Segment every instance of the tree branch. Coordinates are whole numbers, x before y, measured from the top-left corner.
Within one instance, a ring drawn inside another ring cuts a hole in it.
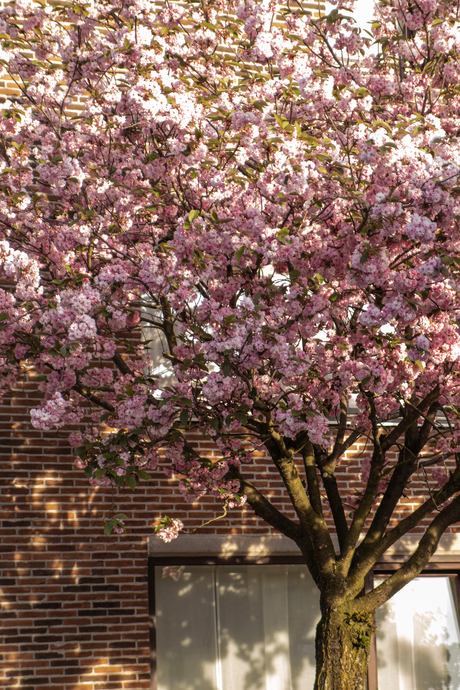
[[[278,470],[286,488],[292,504],[298,516],[302,530],[310,539],[314,552],[318,570],[320,576],[325,576],[333,570],[336,560],[334,546],[324,517],[313,509],[299,476],[293,458],[295,450],[286,448],[284,440],[273,428],[270,432],[271,438],[265,444]]]
[[[356,550],[352,565],[352,569],[357,573],[367,572],[392,545],[412,529],[417,526],[420,522],[452,496],[460,487],[460,469],[458,466],[455,471],[446,484],[435,495],[431,495],[423,504],[412,513],[403,519],[382,538],[378,542],[373,544],[372,547],[363,548],[361,544]]]
[[[385,459],[385,454],[382,449],[381,438],[383,433],[377,422],[376,411],[373,395],[369,393],[367,397],[369,401],[373,436],[374,449],[371,462],[370,472],[364,494],[355,513],[342,550],[340,558],[342,565],[343,573],[347,572],[352,560],[355,548],[366,520],[370,513],[377,495]]]
[[[427,442],[431,428],[436,416],[438,405],[437,400],[430,408],[423,425],[420,429],[418,436],[412,442],[413,450],[409,449],[407,444],[401,449],[397,465],[393,471],[391,478],[369,529],[363,541],[358,548],[357,552],[365,552],[367,548],[372,549],[374,544],[378,543],[383,536],[396,506],[402,495],[407,482],[417,464],[418,455]]]
[[[348,525],[342,501],[338,489],[337,481],[335,475],[331,475],[324,473],[322,478],[333,517],[341,552],[345,546],[346,541],[349,531]]]
[[[343,443],[346,430],[347,426],[348,412],[348,404],[347,399],[345,393],[342,393],[340,400],[340,411],[339,424],[333,449],[331,455],[335,457],[337,453]],[[338,454],[337,458],[341,456]]]
[[[302,450],[302,456],[306,475],[306,479],[308,494],[313,510],[319,515],[323,515],[319,485],[316,465],[314,448],[308,438]]]
[[[335,467],[339,459],[348,449],[354,445],[357,440],[361,437],[364,432],[364,428],[360,427],[351,432],[345,441],[339,445],[335,444],[333,449],[331,453],[328,457],[324,466],[325,470],[331,474],[335,471]]]
[[[242,492],[246,495],[248,502],[256,514],[273,527],[292,540],[297,542],[301,535],[300,526],[296,523],[288,518],[282,513],[250,482],[243,477],[239,472],[231,473],[232,478],[239,480]]]
[[[119,370],[123,375],[131,374],[133,373],[130,368],[120,354],[117,352],[112,358],[113,361]]]
[[[80,384],[76,383],[72,388],[74,390],[87,400],[112,413],[116,412],[115,409],[111,404],[106,402],[93,394],[86,392],[84,388]]]
[[[233,467],[229,470],[228,477],[239,481],[242,492],[246,497],[249,504],[257,515],[270,525],[295,542],[301,550],[314,581],[319,587],[320,577],[312,544],[309,535],[302,530],[299,524],[289,519],[282,513],[250,482],[242,476],[240,471]]]
[[[412,404],[410,409],[398,425],[388,434],[382,440],[382,449],[385,453],[416,421],[420,415],[425,409],[430,408],[432,404],[438,400],[439,396],[439,386],[437,385],[417,406]]]
[[[441,536],[449,526],[460,520],[460,496],[458,496],[434,518],[421,539],[417,548],[407,562],[375,589],[355,602],[360,610],[372,611],[384,603],[421,572],[427,564],[437,549]]]

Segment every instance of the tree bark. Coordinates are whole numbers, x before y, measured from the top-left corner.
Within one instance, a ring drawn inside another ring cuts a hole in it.
[[[372,614],[355,612],[351,614],[340,607],[335,609],[323,607],[322,616],[317,628],[316,641],[316,678],[314,690],[365,690],[371,638],[374,628]]]

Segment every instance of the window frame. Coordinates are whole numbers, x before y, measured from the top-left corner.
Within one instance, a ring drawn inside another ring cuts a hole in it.
[[[148,587],[149,609],[149,628],[150,660],[151,690],[157,690],[157,664],[156,641],[156,607],[155,584],[155,567],[204,565],[214,566],[219,565],[229,566],[242,565],[289,565],[306,564],[302,556],[248,556],[243,555],[230,557],[216,556],[148,556]]]
[[[435,555],[435,560],[429,562],[427,565],[417,577],[448,577],[455,580],[455,592],[454,599],[457,617],[460,627],[460,556],[456,555],[451,556]],[[374,586],[374,578],[389,576],[396,570],[406,562],[400,555],[393,556],[389,555],[382,558],[366,576],[365,581],[365,592],[371,591]],[[367,679],[367,690],[378,690],[377,644],[376,634],[372,634]]]
[[[161,553],[153,553],[151,547],[148,559],[149,637],[151,690],[157,690],[156,616],[155,587],[155,567],[205,565],[213,566],[220,565],[232,566],[237,565],[292,565],[305,564],[303,557],[290,551],[284,554],[271,554],[263,553],[251,555],[242,551],[233,555],[216,555],[212,553],[193,556],[180,550],[175,554],[171,548],[171,555],[164,555],[169,545],[165,549],[161,549]],[[460,626],[460,554],[444,555],[439,553],[417,577],[447,577],[455,579],[455,594],[454,598],[457,616]],[[366,576],[365,581],[364,591],[369,592],[373,589],[374,578],[390,575],[407,560],[400,554],[391,554],[383,557]],[[372,634],[367,679],[367,690],[378,690],[377,647],[375,634]],[[223,541],[227,538],[235,535],[212,535]],[[249,535],[253,539],[259,537],[273,535]],[[205,539],[211,535],[201,535]]]

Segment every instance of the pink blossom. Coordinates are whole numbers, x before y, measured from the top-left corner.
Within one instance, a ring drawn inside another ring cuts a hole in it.
[[[413,240],[418,240],[422,242],[428,242],[433,239],[434,234],[437,228],[437,225],[427,217],[423,217],[416,213],[414,213],[410,222],[406,227],[405,231],[409,238]]]
[[[418,336],[416,340],[417,346],[419,349],[427,351],[428,350],[430,345],[428,339],[424,336]]]
[[[445,485],[449,479],[449,473],[446,468],[442,467],[434,467],[431,472],[431,475],[434,482],[441,487]]]
[[[69,329],[69,339],[72,341],[88,340],[94,338],[97,332],[95,320],[87,314],[83,314],[72,323]]]
[[[163,522],[163,526],[157,529],[157,533],[163,541],[167,543],[178,537],[179,532],[183,529],[183,524],[181,520],[176,518],[165,518]]]

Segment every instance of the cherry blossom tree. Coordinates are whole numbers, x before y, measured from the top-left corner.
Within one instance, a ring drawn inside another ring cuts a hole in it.
[[[447,527],[460,520],[460,233],[459,228],[460,36],[458,3],[451,0],[380,0],[370,33],[359,30],[352,19],[353,0],[339,0],[328,17],[314,18],[296,2],[280,5],[274,0],[214,0],[156,4],[151,0],[92,0],[77,2],[18,0],[0,10],[1,77],[15,82],[16,95],[4,103],[0,123],[0,352],[2,389],[7,392],[27,370],[38,371],[44,403],[32,412],[32,423],[43,430],[80,424],[81,432],[68,434],[81,467],[94,484],[136,487],[161,460],[167,473],[182,476],[179,488],[188,502],[207,494],[220,497],[228,509],[247,501],[258,515],[297,544],[319,590],[322,616],[317,633],[317,690],[357,690],[364,688],[374,610],[423,570]],[[254,450],[262,447],[278,471],[297,518],[282,514],[260,487],[244,478]],[[405,563],[372,591],[363,593],[364,577],[396,541],[422,522],[425,531]],[[336,468],[361,436],[370,439],[371,453],[363,459],[361,481],[350,495],[337,483]],[[214,463],[198,454],[186,439],[190,429],[200,429],[213,438],[222,458]],[[157,332],[165,339],[164,361],[175,375],[166,379],[155,374],[148,341]],[[397,522],[393,518],[409,482],[422,479],[419,506]],[[182,528],[178,518],[163,516],[160,533],[168,541]],[[108,521],[107,530],[123,530],[123,515]]]

